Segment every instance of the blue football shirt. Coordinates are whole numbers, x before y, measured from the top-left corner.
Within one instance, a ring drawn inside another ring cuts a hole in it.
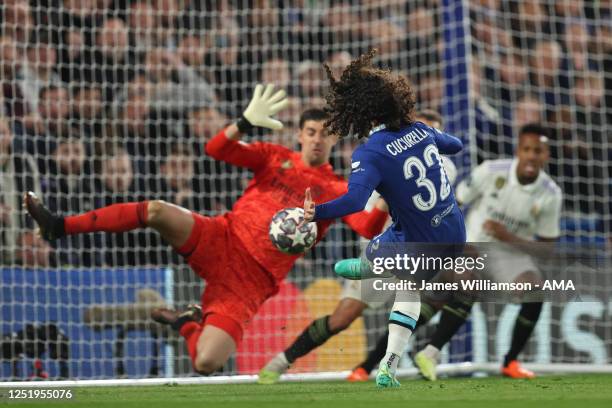
[[[352,155],[351,172],[349,179],[349,190],[343,197],[315,207],[315,220],[341,217],[363,209],[369,196],[374,189],[383,197],[389,206],[394,223],[392,228],[402,237],[404,242],[459,243],[465,242],[465,226],[462,212],[458,206],[452,189],[441,162],[440,154],[454,154],[462,149],[462,142],[457,138],[419,122],[416,122],[398,131],[391,131],[382,126],[373,129],[367,141],[356,149]]]

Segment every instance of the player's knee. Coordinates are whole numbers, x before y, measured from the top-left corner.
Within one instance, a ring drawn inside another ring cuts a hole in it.
[[[348,328],[355,320],[361,316],[365,307],[363,303],[357,301],[351,302],[343,301],[341,307],[337,308],[329,318],[328,323],[329,328],[332,333],[338,333]]]
[[[159,223],[163,218],[164,210],[169,204],[161,200],[153,200],[149,201],[147,209],[147,225],[153,226]]]
[[[209,375],[213,373],[223,366],[223,362],[221,362],[216,358],[209,356],[204,355],[202,356],[198,356],[195,361],[194,366],[195,371],[202,375]]]
[[[339,316],[330,316],[329,322],[329,326],[330,332],[335,333],[333,334],[343,331],[349,327],[355,319],[350,316],[344,315]]]

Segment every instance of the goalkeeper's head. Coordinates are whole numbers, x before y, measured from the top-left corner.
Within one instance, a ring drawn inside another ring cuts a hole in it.
[[[328,132],[324,125],[325,121],[328,117],[325,111],[319,108],[310,108],[301,113],[299,125],[298,141],[301,147],[301,154],[303,162],[309,166],[319,166],[328,162],[333,148],[337,141],[337,136]]]
[[[367,137],[373,127],[384,124],[388,129],[396,131],[414,121],[415,107],[416,102],[413,90],[408,79],[401,75],[395,74],[390,71],[373,67],[371,62],[377,50],[372,50],[353,61],[343,71],[339,79],[335,79],[329,66],[324,65],[330,82],[330,88],[326,96],[327,105],[326,110],[329,116],[326,126],[331,133],[344,137],[352,134],[359,138]]]

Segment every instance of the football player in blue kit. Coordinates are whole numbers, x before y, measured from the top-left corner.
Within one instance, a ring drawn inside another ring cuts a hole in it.
[[[415,106],[414,93],[407,78],[372,66],[375,49],[352,62],[336,80],[329,67],[325,66],[330,82],[330,89],[326,97],[329,118],[326,125],[332,134],[354,136],[368,139],[353,152],[348,192],[335,200],[315,205],[307,188],[304,209],[306,222],[338,218],[362,210],[374,189],[388,202],[393,223],[386,231],[372,240],[366,252],[370,255],[380,248],[410,243],[425,244],[464,244],[466,237],[464,219],[441,163],[440,154],[455,154],[463,148],[460,140],[414,120]],[[386,354],[380,364],[376,379],[378,387],[400,386],[395,375],[399,360],[405,349],[419,316],[420,296],[417,290],[397,290],[389,321],[389,334]],[[335,266],[339,274],[357,279],[364,269],[358,260],[348,260]],[[379,250],[388,257],[394,257],[387,251]]]

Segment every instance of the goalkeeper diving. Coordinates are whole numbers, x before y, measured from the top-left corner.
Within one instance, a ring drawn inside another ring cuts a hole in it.
[[[51,241],[69,235],[102,231],[118,233],[148,227],[156,230],[206,283],[200,306],[193,306],[184,311],[157,309],[152,312],[152,319],[176,329],[185,340],[195,371],[206,376],[222,367],[241,341],[244,329],[263,303],[278,292],[280,283],[287,275],[300,255],[291,255],[280,252],[267,237],[270,222],[274,214],[283,208],[301,206],[306,187],[313,186],[320,201],[332,200],[347,191],[347,181],[335,174],[329,162],[331,151],[337,140],[336,136],[327,132],[323,124],[328,115],[321,109],[308,109],[301,115],[298,138],[301,150],[293,151],[277,144],[258,142],[247,144],[240,140],[256,126],[279,131],[284,125],[273,117],[287,105],[286,93],[271,86],[257,85],[252,99],[240,119],[219,132],[206,146],[206,153],[216,159],[250,169],[254,175],[243,195],[235,204],[231,212],[213,217],[206,217],[173,204],[158,200],[116,204],[77,215],[65,216],[51,214],[32,192],[25,195],[23,204],[39,226],[42,237]],[[343,217],[343,221],[362,236],[370,238],[381,231],[388,216],[383,202],[370,212],[362,212]],[[323,238],[333,220],[318,221],[317,241]]]

